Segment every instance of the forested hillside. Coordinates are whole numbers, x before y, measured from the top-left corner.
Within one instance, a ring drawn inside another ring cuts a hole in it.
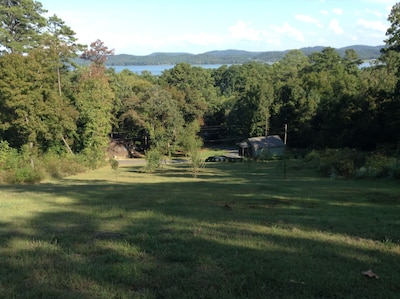
[[[207,70],[182,61],[158,77],[147,73],[138,75],[126,70],[119,73],[105,67],[106,60],[113,54],[100,39],[87,46],[79,45],[71,28],[56,16],[46,18],[40,2],[24,1],[30,5],[0,4],[3,11],[12,13],[1,15],[0,43],[2,50],[0,58],[0,169],[6,173],[23,170],[22,177],[40,175],[37,161],[56,161],[48,157],[64,157],[77,159],[89,168],[103,164],[110,134],[124,138],[131,147],[142,151],[154,161],[178,151],[192,156],[203,142],[228,142],[232,145],[244,138],[272,134],[283,134],[284,125],[288,125],[288,147],[305,149],[348,148],[371,151],[383,150],[392,157],[398,155],[400,135],[399,67],[400,63],[398,6],[393,7],[392,26],[388,33],[387,44],[380,57],[380,63],[372,67],[359,69],[362,60],[357,51],[351,47],[340,51],[328,47],[315,51],[311,48],[307,56],[301,49],[284,52],[278,62],[271,64],[259,62],[265,53],[258,53],[254,61]],[[219,58],[218,63],[227,57],[242,57],[250,52],[210,52],[207,57]],[[87,65],[71,67],[78,56],[87,61]],[[14,27],[17,15],[25,21]],[[159,53],[149,56],[159,62]],[[179,53],[167,55],[172,58],[183,56]],[[200,60],[204,63],[216,63],[217,61]],[[228,59],[226,63],[236,62]],[[0,174],[2,179],[8,176]]]
[[[144,56],[138,56],[126,54],[119,54],[108,58],[107,65],[110,66],[140,65],[150,65],[175,64],[185,62],[193,65],[208,64],[240,64],[255,61],[267,63],[273,63],[278,61],[284,57],[290,50],[284,51],[276,51],[254,52],[235,50],[225,50],[223,51],[212,51],[197,55],[186,53],[155,53]],[[336,49],[341,56],[345,55],[346,50],[353,49],[357,54],[361,60],[365,60],[378,59],[380,56],[380,51],[384,46],[371,46],[355,45],[353,46]],[[321,52],[325,47],[310,47],[299,49],[304,55],[309,55],[315,52]]]

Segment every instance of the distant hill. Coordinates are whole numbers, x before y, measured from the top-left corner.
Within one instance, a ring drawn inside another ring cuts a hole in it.
[[[252,61],[259,61],[267,63],[273,63],[283,58],[290,50],[282,51],[253,52],[229,49],[231,50],[211,51],[200,54],[180,53],[167,53],[159,52],[144,56],[140,56],[125,54],[121,54],[110,56],[106,64],[110,66],[147,65],[172,65],[183,62],[195,65],[208,64],[240,64]],[[357,53],[360,59],[365,60],[376,59],[380,57],[380,50],[385,46],[375,46],[356,45],[337,49],[340,55],[344,55],[346,49],[354,49]],[[318,46],[316,47],[309,47],[300,49],[305,55],[309,55],[314,52],[320,52],[326,47]]]

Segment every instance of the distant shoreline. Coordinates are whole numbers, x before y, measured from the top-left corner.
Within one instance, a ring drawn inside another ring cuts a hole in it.
[[[290,50],[280,51],[253,52],[237,50],[226,50],[222,51],[212,51],[200,54],[180,53],[155,53],[144,56],[140,56],[125,54],[119,54],[108,57],[107,67],[119,67],[123,66],[127,67],[136,66],[156,66],[175,65],[178,63],[187,63],[200,66],[207,65],[224,65],[241,64],[252,61],[272,64],[282,59]],[[366,61],[379,58],[381,54],[381,50],[385,46],[373,46],[356,45],[337,49],[338,55],[344,56],[346,50],[353,49],[358,55],[359,59]],[[298,49],[307,56],[313,53],[321,51],[327,47],[309,47]]]
[[[142,74],[142,72],[147,71],[151,73],[153,75],[161,75],[162,72],[169,69],[173,68],[176,64],[166,64],[164,65],[131,65],[115,66],[117,65],[111,66],[107,66],[107,68],[114,68],[117,73],[122,71],[126,69],[134,73],[138,74]],[[194,65],[192,66],[197,66],[208,69],[215,69],[220,67],[224,64],[206,64],[202,65]],[[229,66],[232,64],[228,65]]]
[[[150,72],[153,75],[161,75],[163,71],[173,68],[175,65],[171,64],[167,64],[165,65],[137,65],[115,66],[107,66],[107,68],[113,68],[118,73],[126,69],[132,72],[140,75],[141,74],[146,71]],[[191,66],[196,66],[208,69],[216,69],[224,65],[230,66],[233,64],[205,64],[203,65],[193,65]],[[372,65],[372,61],[370,60],[365,60],[360,66],[360,68],[368,67]]]

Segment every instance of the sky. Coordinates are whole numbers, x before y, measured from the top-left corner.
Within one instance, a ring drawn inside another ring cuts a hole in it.
[[[386,38],[386,31],[390,25],[387,18],[396,0],[118,0],[110,1],[88,0],[39,0],[49,16],[56,14],[75,32],[79,42],[87,45],[99,39],[110,49],[114,49],[116,54],[148,55],[155,52],[183,52],[197,54],[209,51],[233,49],[251,51],[277,51],[317,46],[332,47],[338,48],[355,45],[368,45],[372,46],[383,45]]]

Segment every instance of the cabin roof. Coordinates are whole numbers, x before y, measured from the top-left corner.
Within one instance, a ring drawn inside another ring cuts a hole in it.
[[[279,135],[272,135],[265,137],[266,136],[248,138],[238,143],[239,147],[244,148],[252,147],[263,148],[268,147],[266,148],[280,147],[284,147],[284,144],[282,140]]]

